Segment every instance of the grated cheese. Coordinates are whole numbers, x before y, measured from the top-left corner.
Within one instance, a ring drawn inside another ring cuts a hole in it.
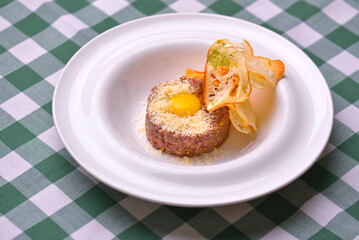
[[[221,149],[220,152],[217,148],[212,151],[212,153],[206,153],[201,156],[189,157],[180,157],[169,155],[165,153],[160,150],[153,148],[153,147],[150,143],[146,142],[147,143],[144,147],[145,151],[154,155],[156,155],[167,160],[176,164],[190,166],[195,165],[199,166],[200,165],[208,165],[212,164],[212,161],[215,161],[219,159],[223,158],[223,153],[224,153]],[[133,118],[133,121],[136,122],[137,127],[136,128],[137,135],[141,138],[145,140],[147,140],[147,138],[145,138],[145,110],[144,110],[139,113],[137,117]],[[144,102],[138,102],[141,104]]]
[[[163,130],[170,132],[174,132],[180,134],[188,136],[193,136],[201,134],[211,130],[211,120],[209,115],[204,108],[198,110],[195,114],[187,116],[179,116],[173,113],[170,109],[169,102],[169,98],[177,94],[184,93],[191,93],[191,86],[187,80],[175,80],[173,81],[159,84],[157,88],[154,90],[157,95],[149,104],[148,111],[151,116],[154,123],[161,126]]]

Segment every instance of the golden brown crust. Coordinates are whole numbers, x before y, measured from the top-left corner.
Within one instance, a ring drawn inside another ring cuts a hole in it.
[[[225,39],[222,39],[215,42],[208,51],[204,75],[204,98],[208,111],[212,111],[221,107],[241,103],[246,101],[251,93],[252,89],[246,65],[247,65],[244,55],[232,43]],[[231,63],[229,66],[212,65],[213,63],[209,62],[209,58],[214,48],[226,56]],[[244,43],[247,52],[252,52],[252,47],[248,44]]]
[[[227,100],[220,104],[218,104],[213,107],[207,105],[207,109],[210,113],[211,112],[217,109],[225,106],[229,106],[235,104],[239,104],[245,102],[249,97],[252,91],[252,87],[250,83],[249,85],[250,89],[247,93],[247,94],[242,97],[242,98],[237,101],[227,101]],[[249,77],[248,71],[247,70],[248,79]],[[206,96],[206,94],[203,95]]]
[[[272,60],[266,57],[254,56],[246,55],[245,53],[245,57],[248,64],[248,70],[255,73],[262,75],[266,81],[270,83],[272,86],[276,86],[278,82],[283,76],[285,72],[285,67],[282,61],[280,60]]]
[[[246,39],[243,40],[247,47],[246,48],[247,52],[246,50],[246,54],[251,55],[255,54],[253,52],[253,48],[252,47]]]
[[[209,58],[207,57],[205,65],[204,75],[203,86],[203,95],[204,103],[208,106],[207,92],[207,86],[209,77],[208,76],[208,59]],[[209,49],[207,53],[207,56],[209,56],[210,53],[212,49],[216,44],[218,41],[222,41],[220,40],[219,40],[212,44],[212,45]]]
[[[272,63],[272,69],[275,74],[277,80],[276,83],[277,84],[278,82],[283,76],[285,72],[285,67],[284,63],[280,60],[273,60]]]

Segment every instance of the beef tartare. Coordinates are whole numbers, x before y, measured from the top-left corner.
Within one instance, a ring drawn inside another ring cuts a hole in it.
[[[146,117],[145,122],[146,134],[149,141],[155,148],[170,154],[182,157],[185,156],[196,156],[213,150],[220,145],[221,145],[228,135],[230,126],[229,111],[228,107],[219,108],[209,113],[203,100],[203,81],[200,79],[190,78],[188,79],[184,76],[177,80],[160,83],[151,90],[147,102]]]

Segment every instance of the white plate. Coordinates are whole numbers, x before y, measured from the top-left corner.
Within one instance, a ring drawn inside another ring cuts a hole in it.
[[[239,19],[209,14],[169,14],[144,18],[118,26],[96,37],[76,53],[66,66],[58,82],[53,98],[53,115],[58,132],[68,151],[81,166],[102,182],[118,190],[137,197],[166,204],[182,206],[212,206],[250,200],[272,192],[292,182],[312,166],[327,143],[333,123],[333,107],[329,89],[325,80],[316,66],[300,49],[282,37],[262,27]],[[256,91],[250,96],[259,121],[259,129],[255,135],[243,135],[231,129],[229,138],[219,150],[224,155],[216,155],[211,164],[189,166],[176,164],[167,156],[153,154],[145,149],[144,140],[138,136],[133,118],[138,116],[144,106],[138,103],[145,100],[151,88],[159,82],[171,80],[180,75],[189,67],[200,70],[204,68],[207,51],[213,42],[226,37],[235,43],[245,38],[252,44],[255,54],[275,59],[281,59],[286,65],[286,74],[275,89],[267,85],[266,91]]]

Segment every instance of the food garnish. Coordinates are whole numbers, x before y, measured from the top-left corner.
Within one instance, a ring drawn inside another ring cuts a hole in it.
[[[204,72],[197,71],[192,69],[186,69],[186,75],[188,78],[193,77],[204,79],[204,100],[207,106],[207,111],[211,111],[227,105],[230,109],[230,118],[234,127],[239,131],[247,134],[257,130],[257,122],[249,98],[253,87],[260,89],[265,89],[265,81],[274,87],[283,76],[285,71],[285,66],[281,60],[272,60],[268,58],[253,55],[253,50],[249,42],[245,40],[240,43],[233,43],[226,39],[222,39],[215,42],[208,51],[207,60]]]

